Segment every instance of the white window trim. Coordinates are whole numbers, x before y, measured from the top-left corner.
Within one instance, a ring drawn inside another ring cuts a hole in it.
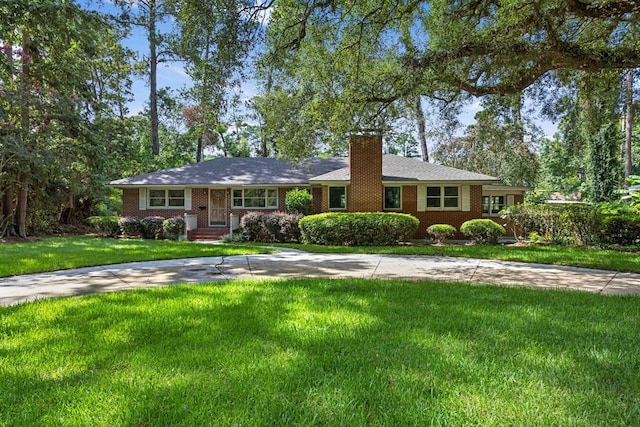
[[[383,207],[385,211],[401,211],[402,209],[403,203],[403,186],[401,185],[384,185],[383,188],[383,202],[384,206]],[[388,188],[399,188],[400,190],[400,206],[397,208],[390,208],[386,206],[386,189]]]
[[[456,185],[426,185],[425,188],[425,209],[428,211],[463,211],[462,202],[462,186]],[[457,197],[457,207],[444,207],[445,191],[444,191],[445,187],[453,187],[457,188],[458,192]],[[440,192],[440,207],[429,207],[426,201],[429,187],[439,187],[441,191]]]
[[[145,207],[145,210],[190,210],[191,196],[190,188],[151,188],[147,189],[140,189],[140,207]],[[162,206],[152,206],[150,202],[151,196],[150,198],[151,191],[164,191],[165,193],[164,199],[166,203]],[[177,191],[183,191],[183,205],[179,206],[169,206],[169,191]]]
[[[348,203],[347,196],[347,187],[343,185],[344,186],[336,185],[330,185],[332,186],[327,186],[327,205],[329,210],[334,211],[343,211],[347,210]],[[331,207],[331,203],[330,192],[331,188],[342,188],[344,191],[345,198],[345,202],[344,207]]]
[[[231,188],[231,202],[232,208],[236,209],[259,210],[271,210],[279,208],[279,189],[271,187],[249,187],[245,188]],[[265,190],[265,207],[245,207],[245,190]],[[276,191],[276,206],[268,206],[268,191]],[[242,205],[236,205],[235,203],[236,197],[234,197],[234,191],[242,191]]]
[[[484,197],[489,197],[489,212],[487,213],[484,212],[482,213],[484,217],[499,217],[499,213],[492,213],[493,197],[504,197],[504,207],[511,206],[515,204],[515,197],[513,194],[499,193],[485,193],[481,195]]]

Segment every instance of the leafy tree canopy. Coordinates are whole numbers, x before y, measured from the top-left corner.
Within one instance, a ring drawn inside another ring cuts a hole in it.
[[[329,67],[337,66],[344,73],[336,85],[348,79],[356,85],[368,81],[360,90],[363,98],[373,101],[390,101],[411,93],[433,90],[433,81],[477,95],[515,93],[520,92],[550,71],[564,69],[589,71],[638,67],[640,63],[640,43],[638,23],[640,16],[640,3],[634,0],[517,0],[509,1],[483,0],[419,0],[409,1],[337,0],[309,1],[285,1],[278,3],[272,17],[269,40],[273,59],[280,56],[280,65],[291,65],[291,53],[296,51],[295,60],[313,66],[307,68],[309,72],[322,73]],[[369,60],[374,60],[378,66],[370,68]]]

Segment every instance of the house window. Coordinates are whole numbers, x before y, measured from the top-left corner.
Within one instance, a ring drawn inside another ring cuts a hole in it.
[[[234,208],[278,208],[278,189],[251,188],[245,189],[237,189],[233,190],[233,199],[232,203]]]
[[[185,193],[184,189],[149,189],[149,208],[185,208]]]
[[[505,196],[482,196],[482,210],[483,214],[492,215],[496,215],[506,206],[505,201]]]
[[[342,187],[329,187],[329,209],[346,209],[346,189],[343,185]]]
[[[460,194],[459,187],[455,186],[443,186],[441,187],[427,187],[427,194],[426,207],[429,209],[458,209],[460,205],[459,196]]]
[[[384,188],[384,208],[389,210],[396,209],[401,209],[401,186],[390,186]]]

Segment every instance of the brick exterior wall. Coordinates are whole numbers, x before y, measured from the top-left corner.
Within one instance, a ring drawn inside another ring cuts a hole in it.
[[[207,188],[192,188],[192,209],[188,210],[182,209],[162,209],[148,208],[145,210],[139,210],[139,188],[124,188],[122,197],[123,203],[123,216],[130,216],[139,218],[143,218],[149,216],[160,216],[166,218],[178,216],[183,216],[185,213],[190,214],[194,214],[198,216],[198,227],[203,228],[208,226],[208,195],[209,193]],[[202,205],[205,209],[199,209]]]
[[[420,223],[418,229],[414,238],[424,238],[429,237],[426,230],[430,225],[441,223],[453,225],[458,231],[463,222],[471,219],[482,218],[482,185],[474,185],[470,187],[470,211],[452,210],[441,211],[433,210],[429,210],[422,212],[418,212],[417,207],[417,186],[403,186],[402,191],[402,212],[410,214],[419,219]],[[459,232],[455,237],[461,239],[465,237]]]
[[[197,215],[197,228],[209,228],[209,196],[210,192],[208,187],[194,187],[192,190],[192,207],[190,210],[180,209],[153,209],[139,210],[139,189],[123,189],[123,216],[131,216],[141,218],[149,216],[161,216],[166,218],[185,215],[185,213]],[[278,203],[279,207],[276,209],[259,209],[253,208],[249,209],[237,208],[232,208],[232,193],[231,188],[214,188],[217,190],[224,190],[226,193],[226,208],[228,213],[233,213],[242,217],[246,212],[253,211],[270,212],[286,210],[285,201],[286,193],[293,188],[278,188]],[[229,222],[224,226],[218,226],[218,228],[224,228],[230,226]],[[316,190],[320,199],[321,189],[316,189]]]
[[[382,135],[355,135],[350,138],[349,151],[349,160],[351,188],[347,190],[347,210],[353,212],[378,212],[383,210],[382,161]]]
[[[312,199],[312,213],[319,213],[324,212],[328,209],[323,209],[323,190],[327,186],[323,187],[314,187],[311,189]]]

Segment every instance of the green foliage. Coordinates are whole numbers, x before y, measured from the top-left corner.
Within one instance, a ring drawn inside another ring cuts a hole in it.
[[[629,185],[629,187],[619,192],[622,193],[622,202],[630,206],[638,212],[640,213],[640,176],[636,175],[632,175],[627,178],[627,182]]]
[[[596,243],[599,239],[600,215],[598,210],[589,205],[574,204],[560,205],[538,204],[539,205],[524,204],[506,208],[501,214],[502,218],[518,232],[517,236],[531,236],[534,232],[538,240],[554,244],[579,244],[583,245]]]
[[[516,204],[503,208],[500,212],[500,217],[506,221],[506,226],[511,230],[511,235],[519,241],[524,239],[523,235],[525,232],[525,225],[528,218],[527,211],[527,205],[523,204]]]
[[[271,243],[272,242],[296,242],[300,240],[300,230],[298,224],[303,215],[283,212],[264,213],[255,211],[246,213],[241,219],[241,230],[246,240],[250,241]]]
[[[172,240],[179,240],[181,236],[183,236],[185,232],[185,222],[183,216],[177,216],[165,219],[162,224],[163,232],[167,239]]]
[[[154,239],[156,240],[164,238],[163,231],[163,223],[166,218],[159,216],[148,216],[141,219],[140,222],[142,234],[142,237],[146,239]]]
[[[448,166],[478,172],[497,177],[505,184],[519,186],[532,186],[536,183],[538,172],[538,160],[533,148],[538,142],[540,132],[534,123],[523,119],[522,96],[484,98],[483,105],[484,109],[475,115],[476,123],[467,127],[463,137],[453,137],[439,145],[434,152],[434,157],[438,162]]]
[[[602,238],[605,243],[610,245],[635,246],[640,245],[640,213],[626,212],[606,215],[602,222]]]
[[[103,15],[84,10],[76,2],[45,0],[24,2],[4,2],[0,7],[0,13],[4,18],[0,30],[3,48],[0,57],[0,119],[3,142],[0,147],[0,188],[19,203],[7,208],[14,211],[17,227],[8,231],[23,235],[50,231],[60,225],[82,224],[92,212],[92,206],[105,194],[102,182],[105,166],[110,164],[108,159],[110,140],[102,138],[102,118],[110,118],[123,111],[130,85],[127,51],[119,44],[119,34]]]
[[[441,244],[445,240],[454,236],[457,230],[454,226],[447,224],[433,224],[426,229],[427,233],[435,237],[437,243]]]
[[[460,228],[460,232],[473,239],[474,242],[480,244],[493,244],[497,243],[498,239],[503,236],[506,232],[503,226],[490,219],[473,219],[475,220],[470,220],[463,223]]]
[[[640,216],[637,212],[622,204],[605,203],[596,205],[577,204],[559,205],[520,205],[509,207],[503,211],[502,217],[510,223],[522,235],[535,236],[537,241],[555,244],[603,245],[613,245],[630,246],[638,244],[640,233]]]
[[[115,237],[121,232],[120,227],[117,216],[93,216],[86,219],[91,227],[95,229],[97,233],[103,236],[108,237]]]
[[[620,147],[621,136],[618,123],[614,122],[605,125],[594,135],[589,135],[588,139],[589,143],[589,163],[587,169],[588,176],[587,181],[587,188],[589,200],[595,202],[609,201],[615,199],[615,191],[618,187],[621,172],[619,151]]]
[[[301,189],[296,188],[296,189],[288,191],[285,196],[285,203],[286,209],[290,212],[299,214],[304,215],[308,215],[312,213],[313,205],[312,195],[307,190]]]
[[[118,223],[121,229],[123,236],[129,238],[134,237],[138,237],[142,235],[142,225],[140,219],[135,217],[122,217],[118,219]]]
[[[579,194],[582,183],[584,172],[584,168],[583,164],[584,154],[578,150],[573,152],[567,140],[568,136],[566,133],[555,134],[554,139],[543,139],[540,150],[540,180],[537,184],[539,188],[546,189],[550,191],[557,192],[568,197],[574,197]],[[570,126],[566,122],[563,127]]]
[[[303,217],[300,221],[300,226],[303,242],[311,244],[361,246],[376,245],[394,245],[412,238],[416,232],[419,224],[418,219],[410,215],[395,213],[325,213]]]
[[[232,234],[226,234],[222,236],[221,241],[224,243],[239,243],[247,241],[246,236],[241,232],[235,232]]]

